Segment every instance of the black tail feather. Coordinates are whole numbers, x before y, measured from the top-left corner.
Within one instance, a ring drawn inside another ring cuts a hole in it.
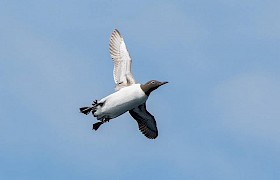
[[[93,123],[93,128],[91,129],[96,130],[103,124],[103,123],[104,122],[98,122],[94,124]]]
[[[92,107],[81,107],[80,110],[80,112],[86,114],[87,115],[92,111]]]

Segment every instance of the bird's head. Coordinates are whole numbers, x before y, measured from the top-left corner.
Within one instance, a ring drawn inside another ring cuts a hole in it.
[[[160,82],[156,80],[151,80],[146,83],[144,84],[141,84],[141,88],[145,93],[148,97],[149,96],[151,92],[158,88],[159,87],[169,82]]]

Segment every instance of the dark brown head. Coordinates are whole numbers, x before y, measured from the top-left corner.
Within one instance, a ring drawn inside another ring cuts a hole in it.
[[[142,85],[140,86],[143,91],[144,91],[147,96],[149,96],[152,91],[156,89],[162,85],[166,84],[167,83],[169,82],[160,82],[156,80],[151,80],[144,84],[140,84]]]

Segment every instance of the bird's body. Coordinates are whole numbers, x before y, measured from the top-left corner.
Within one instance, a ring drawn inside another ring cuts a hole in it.
[[[133,118],[137,121],[139,128],[144,135],[152,140],[158,136],[158,132],[154,116],[149,113],[146,109],[146,102],[151,92],[167,82],[161,82],[154,80],[148,81],[147,83],[143,84],[136,83],[131,72],[131,59],[123,39],[118,30],[115,29],[112,34],[110,40],[110,54],[113,60],[114,64],[114,68],[113,75],[115,83],[116,83],[115,92],[105,97],[100,100],[95,100],[91,107],[81,107],[79,111],[87,115],[92,112],[93,116],[97,118],[100,122],[93,124],[93,129],[96,130],[104,123],[109,121],[111,119],[115,118],[128,111]]]
[[[112,119],[144,103],[145,103],[148,98],[148,97],[143,91],[140,86],[140,84],[133,84],[133,85],[125,87],[116,92],[105,97],[99,101],[97,102],[103,104],[101,105],[103,106],[99,105],[96,107],[96,111],[92,114],[99,119],[103,119],[105,118]]]

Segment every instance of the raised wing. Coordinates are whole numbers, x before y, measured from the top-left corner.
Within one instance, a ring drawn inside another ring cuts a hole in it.
[[[146,105],[145,103],[133,109],[129,111],[129,112],[133,118],[137,121],[139,128],[139,129],[147,138],[154,139],[158,136],[158,132],[156,122],[154,116],[149,113],[146,109]]]
[[[128,52],[123,38],[120,33],[116,28],[112,33],[111,35],[109,47],[110,51],[110,54],[113,60],[114,64],[114,68],[113,72],[114,80],[116,84],[116,88],[114,89],[118,90],[122,88],[123,87],[128,86],[135,83],[135,81],[131,72],[131,58]]]

